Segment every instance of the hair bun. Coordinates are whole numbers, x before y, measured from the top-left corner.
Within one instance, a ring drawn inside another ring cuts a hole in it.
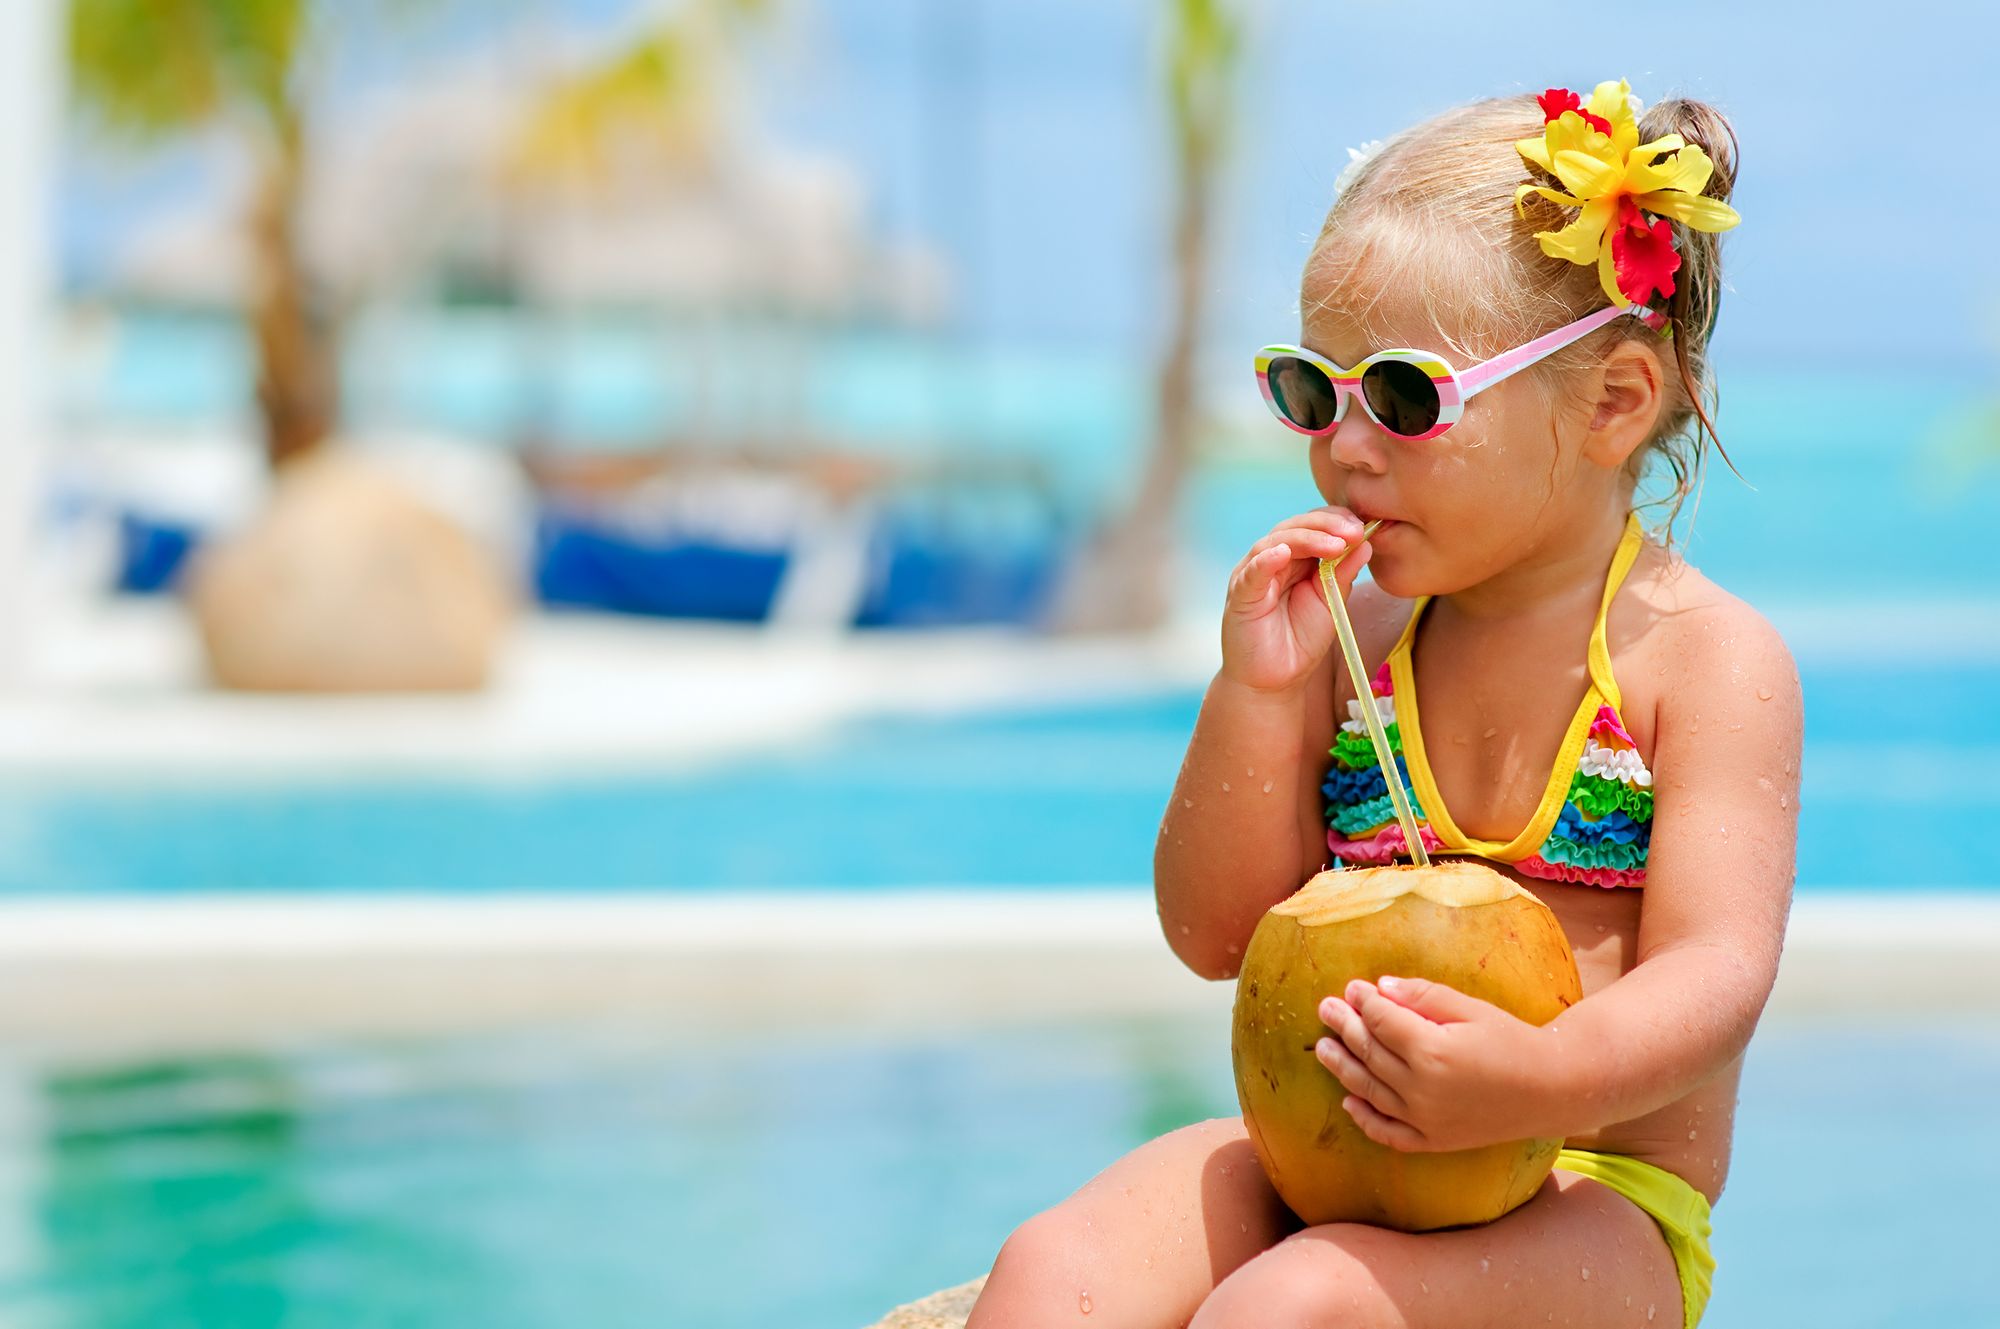
[[[1730,200],[1736,180],[1740,150],[1733,126],[1723,112],[1704,102],[1683,98],[1668,98],[1643,112],[1639,118],[1640,142],[1650,142],[1670,134],[1678,134],[1690,143],[1700,146],[1710,159],[1714,169],[1701,195],[1725,202]]]

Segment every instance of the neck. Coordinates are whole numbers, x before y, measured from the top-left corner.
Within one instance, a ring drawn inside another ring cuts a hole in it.
[[[1526,556],[1481,582],[1440,597],[1458,617],[1478,621],[1499,621],[1522,618],[1542,609],[1553,609],[1587,593],[1594,602],[1601,594],[1606,572],[1625,529],[1625,513],[1605,506],[1598,510],[1602,515],[1558,522],[1553,533],[1534,546]]]

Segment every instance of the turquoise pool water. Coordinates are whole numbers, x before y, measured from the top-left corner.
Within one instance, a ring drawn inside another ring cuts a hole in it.
[[[106,1073],[0,1075],[0,1321],[30,1329],[373,1329],[567,1329],[575,1325],[733,1329],[858,1329],[897,1302],[981,1274],[1013,1225],[1062,1198],[1125,1151],[1178,1125],[1235,1111],[1225,1028],[1180,1021],[1025,1027],[972,1040],[850,1041],[802,1029],[768,1045],[700,1049],[585,1036],[402,1046],[314,1046],[276,1055],[134,1066]],[[2000,1288],[1983,1276],[2000,1163],[1986,1120],[1961,1106],[2000,1096],[2000,1035],[1989,1022],[1931,1014],[1918,1023],[1767,1024],[1747,1060],[1734,1168],[1715,1218],[1718,1265],[1711,1329],[1891,1329],[2000,1323]]]
[[[772,753],[736,759],[685,773],[586,778],[380,777],[308,780],[12,782],[0,802],[8,828],[0,837],[0,891],[78,893],[256,889],[486,891],[808,888],[848,891],[911,885],[1049,886],[1149,884],[1156,829],[1198,709],[1198,693],[1182,692],[1110,702],[1013,708],[954,718],[868,719]],[[1870,670],[1859,665],[1804,668],[1809,727],[1801,817],[1800,878],[1803,890],[1921,886],[1986,887],[2000,881],[1985,848],[2000,837],[2000,787],[1976,769],[2000,744],[1993,667],[1908,665],[1897,676],[1930,703],[1904,712],[1898,739],[1883,743]],[[1953,830],[1915,855],[1905,837],[1855,833],[1854,827],[1917,825],[1948,804]]]

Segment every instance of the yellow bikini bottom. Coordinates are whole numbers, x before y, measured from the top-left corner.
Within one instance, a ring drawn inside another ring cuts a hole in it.
[[[1589,1177],[1627,1197],[1656,1220],[1666,1239],[1676,1263],[1683,1294],[1684,1329],[1695,1329],[1710,1298],[1715,1261],[1710,1249],[1711,1207],[1703,1194],[1673,1172],[1625,1155],[1566,1148],[1561,1149],[1554,1167]]]

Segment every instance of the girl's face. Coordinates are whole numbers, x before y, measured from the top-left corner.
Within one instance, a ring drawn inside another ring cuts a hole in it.
[[[1445,594],[1477,584],[1530,554],[1550,531],[1586,506],[1578,446],[1561,443],[1559,422],[1540,401],[1525,371],[1473,396],[1459,421],[1437,438],[1415,443],[1387,433],[1353,401],[1333,433],[1300,441],[1309,444],[1312,475],[1323,498],[1367,518],[1391,519],[1374,537],[1369,573],[1384,590],[1402,597]],[[1445,355],[1461,372],[1470,365],[1440,342],[1409,296],[1392,290],[1371,309],[1368,327],[1309,298],[1302,344],[1340,365],[1353,365],[1368,354],[1387,347],[1430,349]]]

